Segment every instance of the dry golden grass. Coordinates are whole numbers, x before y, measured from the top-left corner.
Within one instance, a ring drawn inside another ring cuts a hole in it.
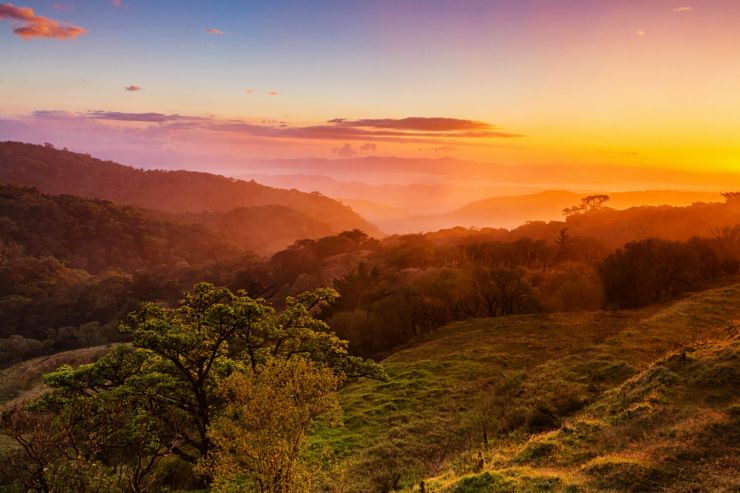
[[[44,387],[41,381],[43,375],[63,365],[77,366],[97,360],[111,349],[112,345],[105,345],[66,351],[47,356],[37,357],[0,370],[0,404],[15,398],[25,399],[43,391]]]

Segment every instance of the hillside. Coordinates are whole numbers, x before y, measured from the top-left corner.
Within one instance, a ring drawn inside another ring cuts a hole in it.
[[[42,380],[43,375],[55,370],[63,365],[77,366],[90,363],[95,361],[110,351],[113,345],[105,345],[65,351],[50,355],[33,358],[0,370],[0,405],[15,398],[23,400],[32,395],[37,395],[45,390]]]
[[[569,236],[597,240],[603,248],[612,249],[622,247],[625,243],[650,238],[658,238],[666,240],[684,241],[694,237],[713,237],[726,228],[732,228],[740,224],[740,201],[734,200],[726,203],[714,202],[706,203],[700,202],[685,206],[648,206],[632,207],[621,210],[606,207],[586,213],[575,214],[561,220],[543,221],[532,220],[518,227],[509,230],[502,228],[479,228],[468,229],[460,226],[424,234],[431,240],[452,244],[471,243],[485,241],[513,241],[521,239],[541,240],[547,242],[554,242],[565,227]]]
[[[314,217],[292,208],[281,205],[264,205],[251,207],[240,207],[227,211],[192,213],[170,216],[177,221],[202,225],[222,235],[243,249],[263,254],[272,254],[290,245],[298,239],[310,239],[328,236],[336,232],[335,228],[320,217]]]
[[[598,491],[737,491],[739,429],[740,341],[734,320],[740,317],[740,284],[696,294],[673,304],[644,310],[506,317],[454,323],[408,349],[396,353],[382,363],[390,378],[388,382],[361,381],[348,385],[339,396],[345,412],[344,428],[322,428],[314,439],[316,445],[328,445],[340,456],[352,459],[348,475],[353,491],[417,490],[420,479],[425,478],[428,492]]]
[[[53,257],[69,267],[96,273],[111,269],[130,271],[164,265],[195,264],[239,254],[237,247],[201,226],[177,224],[160,219],[150,212],[136,208],[119,206],[107,201],[86,199],[67,195],[45,195],[33,189],[0,184],[0,237],[4,243],[21,246],[25,255],[36,257]]]
[[[537,222],[528,223],[512,231],[510,236],[538,238],[550,240],[555,237],[562,228],[567,227],[570,235],[599,239],[604,245],[613,248],[620,247],[628,242],[651,238],[659,238],[669,240],[685,240],[697,236],[713,237],[722,229],[740,224],[740,200],[727,203],[699,203],[684,207],[656,206],[633,207],[625,210],[617,210],[606,208],[585,214],[578,214],[568,217],[565,221]]]
[[[475,201],[452,211],[442,214],[419,216],[379,221],[387,232],[430,231],[458,226],[475,227],[515,228],[529,221],[546,221],[562,219],[562,209],[578,204],[583,196],[589,194],[558,190],[553,190],[524,195],[498,196]],[[664,206],[685,207],[698,202],[723,202],[720,193],[688,191],[649,190],[643,191],[608,193],[610,199],[607,205],[613,209],[622,210],[636,207],[655,206]],[[367,217],[376,218],[368,213]]]
[[[226,211],[239,207],[278,205],[289,207],[307,216],[315,218],[331,226],[333,232],[360,229],[371,235],[381,235],[380,231],[349,208],[337,201],[319,194],[268,187],[252,181],[248,182],[202,172],[180,171],[144,170],[96,159],[88,155],[59,150],[51,147],[13,142],[0,142],[0,182],[36,187],[43,192],[53,194],[68,194],[112,201],[119,204],[177,213],[198,213],[206,211]],[[325,232],[315,232],[311,236],[321,236]],[[292,241],[305,237],[296,234]]]

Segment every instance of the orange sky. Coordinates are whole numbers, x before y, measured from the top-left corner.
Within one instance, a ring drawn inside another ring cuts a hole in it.
[[[52,143],[142,166],[232,168],[250,160],[310,157],[332,158],[375,155],[434,158],[444,156],[501,164],[566,164],[656,166],[698,171],[740,171],[740,3],[736,1],[618,0],[506,1],[306,2],[137,2],[28,2],[17,5],[0,3],[0,60],[4,68],[0,83],[0,138]]]

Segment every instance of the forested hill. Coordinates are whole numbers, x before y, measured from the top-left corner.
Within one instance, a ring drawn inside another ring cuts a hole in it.
[[[14,142],[0,142],[0,182],[36,187],[43,192],[53,194],[69,194],[112,201],[121,204],[176,213],[198,213],[206,211],[226,211],[241,207],[279,205],[291,208],[307,216],[317,218],[332,227],[331,234],[346,230],[360,229],[375,237],[381,234],[377,227],[368,222],[350,208],[337,201],[316,193],[308,193],[265,186],[252,181],[247,182],[209,173],[184,171],[144,170],[94,158],[88,155],[37,145]],[[327,231],[321,231],[318,235],[307,236],[323,236]],[[292,239],[305,238],[305,234]]]
[[[241,249],[202,226],[173,223],[159,219],[151,212],[136,208],[119,206],[107,201],[88,199],[67,195],[52,196],[43,194],[34,189],[0,184],[0,239],[5,248],[20,248],[23,254],[34,257],[53,257],[70,267],[96,273],[111,269],[129,271],[160,266],[191,265],[239,254]]]
[[[290,207],[278,205],[265,205],[252,207],[240,207],[228,211],[179,214],[170,217],[176,221],[202,225],[222,235],[243,249],[260,254],[272,254],[281,250],[298,240],[319,238],[332,235],[337,229],[321,218],[309,215]]]

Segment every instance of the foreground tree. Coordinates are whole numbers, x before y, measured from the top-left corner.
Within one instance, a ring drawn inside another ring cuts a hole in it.
[[[133,345],[119,346],[97,362],[77,368],[63,367],[44,378],[51,391],[34,404],[35,410],[51,415],[53,427],[61,431],[54,440],[58,465],[72,471],[95,465],[94,471],[103,471],[108,477],[117,476],[116,488],[133,492],[157,491],[154,478],[159,460],[173,454],[191,465],[211,456],[214,444],[210,430],[214,419],[235,403],[229,400],[240,396],[227,391],[237,378],[259,379],[264,370],[296,361],[310,362],[338,379],[363,375],[382,378],[382,371],[376,364],[348,355],[347,341],[339,339],[324,322],[314,317],[314,311],[336,299],[338,295],[333,289],[321,289],[285,299],[285,310],[278,312],[263,300],[201,282],[185,296],[177,308],[169,308],[149,303],[133,314],[121,329],[131,335]],[[72,486],[75,491],[88,491],[81,482]],[[264,385],[249,387],[257,391],[275,382],[269,379]]]
[[[341,410],[335,393],[341,381],[329,368],[304,359],[294,358],[287,360],[273,359],[257,374],[250,370],[237,372],[225,379],[222,389],[227,406],[210,429],[209,436],[216,447],[210,461],[204,463],[214,476],[214,492],[238,492],[283,493],[308,491],[313,478],[311,463],[304,458],[308,431],[318,417],[334,422],[339,418]]]

